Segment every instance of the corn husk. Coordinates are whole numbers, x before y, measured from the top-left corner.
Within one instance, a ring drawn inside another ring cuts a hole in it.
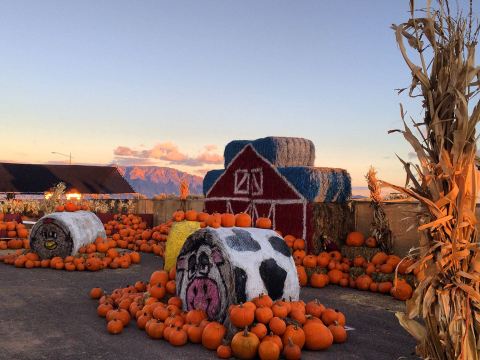
[[[440,1],[436,9],[431,9],[428,1],[426,11],[417,16],[413,0],[410,4],[411,18],[405,23],[392,26],[402,55],[412,74],[412,82],[408,93],[413,97],[421,96],[425,113],[423,121],[413,125],[419,133],[416,137],[406,123],[406,115],[401,107],[404,128],[399,130],[414,149],[418,159],[417,165],[402,161],[407,175],[406,185],[402,187],[383,182],[382,186],[388,186],[418,200],[423,207],[424,211],[419,229],[418,261],[411,267],[422,271],[422,279],[417,285],[412,298],[407,303],[406,312],[397,314],[400,323],[418,342],[417,353],[425,359],[448,359],[480,360],[480,298],[479,247],[477,235],[475,210],[477,193],[476,146],[475,129],[480,117],[480,107],[478,101],[474,102],[479,91],[480,68],[475,65],[475,51],[479,29],[473,19],[471,7],[467,16],[461,11],[454,11],[448,1]],[[417,61],[412,59],[412,54],[417,55]]]

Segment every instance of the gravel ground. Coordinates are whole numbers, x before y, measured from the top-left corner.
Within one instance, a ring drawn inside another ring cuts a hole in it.
[[[0,359],[47,359],[51,360],[60,359],[145,359],[149,358],[164,359],[215,359],[216,355],[200,346],[190,344],[180,348],[174,348],[164,341],[151,340],[131,323],[122,334],[114,336],[107,333],[105,321],[96,315],[96,302],[88,297],[89,290],[96,285],[110,291],[115,288],[131,284],[138,280],[147,280],[152,271],[162,266],[161,259],[148,254],[142,254],[142,263],[125,270],[107,270],[94,273],[56,271],[49,269],[20,269],[0,263],[0,301],[2,308],[0,315]],[[337,308],[346,314],[348,326],[352,328],[347,343],[333,346],[326,352],[302,352],[302,359],[418,359],[413,355],[415,342],[399,325],[394,315],[396,311],[403,310],[404,304],[388,296],[330,286],[323,289],[303,288],[300,297],[305,301],[317,298],[327,306]]]

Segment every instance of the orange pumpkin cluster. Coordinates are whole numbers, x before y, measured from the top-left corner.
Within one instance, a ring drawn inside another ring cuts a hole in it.
[[[68,256],[64,258],[56,257],[41,260],[37,254],[33,252],[25,252],[21,250],[9,255],[0,256],[0,260],[7,264],[13,265],[19,268],[50,268],[59,270],[74,271],[98,271],[107,268],[115,269],[122,268],[129,268],[132,264],[136,264],[140,263],[141,257],[138,252],[125,252],[121,253],[116,250],[111,240],[97,238],[97,240],[93,243],[81,248],[79,252],[76,256]]]
[[[250,215],[242,212],[237,214],[227,213],[222,214],[218,213],[209,214],[205,212],[198,212],[194,210],[185,211],[179,210],[174,212],[172,217],[173,221],[179,222],[184,220],[191,221],[196,221],[200,222],[201,229],[208,226],[213,228],[226,227],[252,227],[252,219]],[[269,229],[272,227],[272,223],[270,219],[265,217],[259,217],[255,222],[255,227],[260,228]]]
[[[373,248],[377,247],[377,240],[373,237],[368,237],[366,240],[362,233],[357,231],[353,231],[348,234],[345,242],[347,246],[356,247],[367,246],[365,247]]]
[[[342,343],[346,341],[345,316],[339,311],[327,308],[316,300],[306,304],[302,301],[274,301],[267,295],[261,295],[251,301],[242,304],[232,305],[229,309],[229,321],[237,331],[232,333],[222,324],[208,320],[205,312],[201,310],[182,311],[182,300],[175,296],[175,268],[168,273],[162,270],[156,271],[152,274],[148,283],[138,281],[132,286],[116,289],[110,294],[105,294],[101,288],[91,288],[90,297],[99,300],[96,314],[107,319],[107,332],[118,335],[133,320],[138,328],[145,331],[150,338],[157,340],[164,339],[174,346],[181,346],[189,342],[202,345],[206,348],[216,352],[219,358],[229,358],[233,356],[243,359],[252,359],[257,356],[261,359],[277,359],[282,355],[289,360],[301,359],[301,349],[316,350],[326,350],[334,343]]]
[[[82,210],[85,211],[89,211],[89,207],[87,203],[77,203],[69,201],[62,205],[58,205],[55,207],[55,211],[58,212],[65,212],[63,211],[69,212],[73,212]]]
[[[165,248],[164,243],[166,241],[172,222],[170,221],[164,224],[162,224],[151,229],[147,228],[147,224],[143,221],[141,217],[131,214],[127,215],[123,214],[116,214],[114,219],[104,224],[106,235],[111,237],[117,244],[119,248],[149,253],[153,253],[159,256],[163,256]]]
[[[0,241],[0,250],[13,249],[20,249],[24,248],[28,249],[30,248],[28,239],[29,231],[24,224],[15,221],[11,221],[3,222],[4,214],[0,212],[0,232],[5,232],[6,236],[7,237]]]
[[[344,287],[356,288],[360,290],[367,290],[391,295],[400,300],[406,300],[411,297],[413,290],[406,280],[402,279],[397,279],[394,287],[394,282],[390,281],[375,282],[372,278],[373,273],[393,274],[398,265],[398,273],[402,275],[406,274],[410,265],[412,265],[412,261],[402,261],[397,255],[388,255],[382,252],[377,253],[372,257],[371,261],[367,261],[363,256],[356,256],[353,260],[343,257],[341,253],[337,251],[323,252],[317,255],[294,256],[300,285],[305,286],[309,285],[318,288],[322,288],[330,284],[335,284]],[[352,267],[363,269],[363,274],[356,277],[353,276],[350,271]],[[306,270],[313,271],[309,277]]]

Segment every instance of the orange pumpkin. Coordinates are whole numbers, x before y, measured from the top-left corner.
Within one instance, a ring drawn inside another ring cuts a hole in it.
[[[301,350],[299,346],[293,342],[291,338],[288,338],[288,340],[286,344],[284,344],[283,356],[284,356],[286,360],[300,360],[301,358]]]
[[[280,349],[278,345],[274,342],[270,341],[262,341],[259,346],[258,349],[258,353],[260,360],[277,360],[280,356]]]
[[[372,263],[375,265],[381,265],[385,263],[388,259],[388,255],[386,253],[382,252],[378,252],[372,257],[371,262]]]
[[[197,212],[194,210],[192,209],[185,212],[185,219],[188,221],[196,221],[197,219]]]
[[[252,220],[250,215],[246,213],[240,213],[235,216],[235,226],[240,227],[250,227],[252,223]]]
[[[231,342],[232,354],[236,357],[240,359],[253,359],[257,354],[257,352],[260,342],[258,338],[254,333],[248,332],[246,327],[245,330],[241,332],[239,332],[233,337]]]
[[[364,235],[361,233],[357,231],[353,231],[355,232],[351,232],[347,235],[346,244],[348,246],[352,246],[356,247],[361,246],[364,244],[365,240]]]
[[[396,284],[394,284],[394,286],[391,290],[391,295],[396,299],[404,301],[410,299],[412,296],[413,290],[412,288],[405,280],[401,279],[397,279]]]
[[[332,324],[328,326],[328,328],[332,334],[334,343],[344,343],[347,339],[347,333],[344,327],[340,325],[336,324]]]
[[[202,334],[202,345],[206,348],[210,350],[216,350],[221,344],[224,337],[226,333],[226,328],[221,324],[217,322],[209,322],[205,327]]]
[[[368,275],[365,274],[360,276],[356,279],[356,288],[360,289],[361,290],[369,290],[370,286],[373,281],[371,277]]]
[[[232,350],[230,346],[228,345],[221,345],[217,348],[216,353],[217,351],[217,356],[222,359],[229,359],[232,355]]]
[[[243,304],[233,306],[230,310],[230,320],[232,324],[238,328],[243,329],[247,326],[251,325],[253,323],[255,316],[254,310],[248,307],[243,306]]]
[[[272,222],[269,218],[265,217],[260,217],[256,220],[255,225],[258,228],[266,229],[270,229],[272,226]]]
[[[234,227],[235,225],[235,215],[230,213],[225,213],[221,215],[221,226],[224,227]]]
[[[300,286],[306,286],[308,282],[308,277],[306,271],[304,267],[300,265],[297,265],[296,268]]]
[[[370,248],[374,248],[377,247],[377,241],[374,237],[370,237],[366,239],[365,244],[366,246]]]
[[[283,343],[284,345],[288,343],[289,339],[301,349],[302,349],[305,343],[305,333],[301,327],[295,324],[296,325],[288,325],[283,335]]]
[[[173,213],[173,220],[177,222],[183,221],[185,218],[185,212],[181,210],[178,210]]]
[[[303,266],[306,268],[312,268],[316,267],[317,263],[317,257],[313,255],[308,255],[303,258]]]
[[[330,281],[328,275],[324,274],[317,273],[313,273],[310,278],[310,283],[312,287],[321,288],[325,287],[329,282]]]
[[[308,321],[303,327],[305,334],[305,347],[310,350],[324,350],[329,348],[333,343],[333,336],[331,332],[322,322],[318,321]]]

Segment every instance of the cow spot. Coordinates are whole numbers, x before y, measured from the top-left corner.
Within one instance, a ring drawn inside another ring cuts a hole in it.
[[[259,269],[261,277],[269,296],[274,300],[281,299],[283,294],[284,288],[285,280],[287,276],[287,272],[281,267],[277,263],[273,258],[262,261]]]
[[[227,236],[226,239],[227,245],[231,248],[237,251],[258,251],[262,248],[259,243],[251,237],[250,233],[244,230],[232,229],[235,235]]]
[[[244,270],[238,267],[235,267],[234,270],[235,287],[235,291],[237,299],[237,303],[242,303],[246,302],[247,299],[246,294],[246,284],[248,276]]]
[[[268,240],[271,245],[273,248],[275,250],[287,257],[291,257],[291,253],[290,250],[285,242],[282,238],[275,236],[271,236]]]

